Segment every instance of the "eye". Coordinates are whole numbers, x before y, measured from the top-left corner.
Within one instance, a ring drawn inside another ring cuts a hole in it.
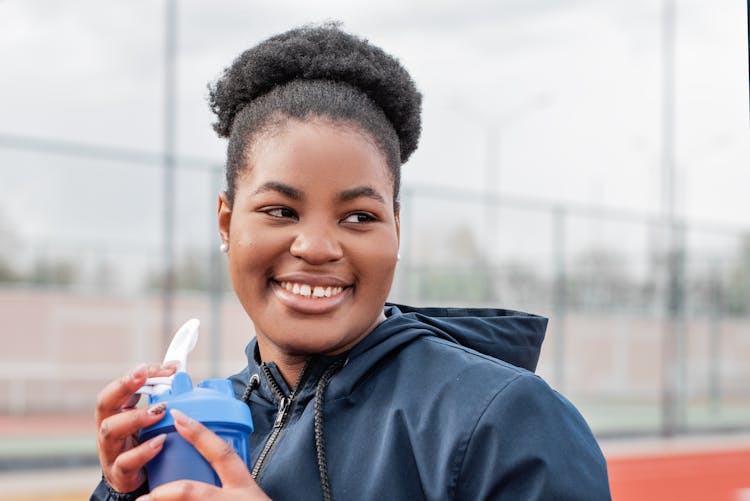
[[[264,212],[270,216],[277,218],[284,219],[291,218],[295,218],[297,217],[296,213],[292,210],[286,207],[274,207],[272,208],[265,209],[261,212]]]
[[[368,213],[364,212],[355,212],[347,215],[343,222],[360,224],[363,223],[373,222],[377,219],[372,215]]]

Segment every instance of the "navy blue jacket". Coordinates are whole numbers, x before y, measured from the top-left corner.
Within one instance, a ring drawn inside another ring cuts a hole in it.
[[[347,354],[323,391],[322,422],[323,446],[332,497],[337,500],[482,500],[610,500],[605,461],[590,429],[574,407],[532,372],[535,368],[547,321],[541,317],[497,309],[417,308],[387,305],[387,319]],[[261,453],[266,454],[255,478],[273,500],[322,499],[318,449],[315,442],[315,392],[320,390],[320,376],[335,360],[317,357],[308,363],[286,415],[279,418],[280,393],[288,401],[290,391],[273,364],[260,365],[254,340],[247,346],[248,368],[232,378],[237,395],[243,394],[252,375],[259,374],[259,387],[248,394],[256,430],[251,436],[252,462],[255,467]],[[278,417],[280,425],[268,454],[263,453]]]
[[[544,500],[610,500],[605,460],[587,424],[575,408],[534,373],[547,322],[544,318],[511,311],[491,309],[425,308],[386,305],[386,319],[346,355],[337,358],[311,357],[293,394],[273,363],[260,364],[255,339],[247,346],[248,368],[231,378],[237,395],[249,402],[255,426],[251,439],[251,466],[262,489],[276,501],[322,499],[322,485],[329,485],[333,500]]]

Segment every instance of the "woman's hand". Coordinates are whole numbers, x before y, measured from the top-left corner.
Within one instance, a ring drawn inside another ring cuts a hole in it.
[[[141,396],[135,393],[145,382],[148,377],[171,376],[175,371],[179,362],[169,362],[162,365],[141,365],[132,372],[106,386],[98,395],[96,408],[97,438],[97,450],[104,477],[111,487],[119,492],[125,493],[135,491],[145,480],[144,465],[162,449],[165,435],[157,436],[141,444],[138,441],[138,431],[157,422],[164,417],[165,404],[157,404],[148,408],[134,408]]]
[[[271,500],[268,496],[263,492],[251,476],[245,463],[228,443],[200,423],[190,418],[180,411],[173,409],[171,413],[174,419],[176,429],[180,435],[197,449],[213,468],[221,481],[223,487],[217,487],[204,482],[181,480],[164,484],[153,490],[150,494],[138,498],[139,501],[220,500]]]

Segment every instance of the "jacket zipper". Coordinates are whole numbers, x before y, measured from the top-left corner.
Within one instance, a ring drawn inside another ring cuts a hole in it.
[[[277,440],[287,422],[288,412],[297,394],[300,384],[310,365],[311,359],[308,358],[291,393],[286,397],[276,381],[267,365],[263,364],[261,368],[271,390],[278,402],[278,409],[272,431],[256,461],[250,476],[256,479],[262,468],[268,455],[274,447]]]

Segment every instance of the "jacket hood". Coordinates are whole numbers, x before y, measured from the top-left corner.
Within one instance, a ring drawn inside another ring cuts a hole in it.
[[[401,330],[405,327],[404,323],[427,330],[436,336],[469,348],[481,353],[533,372],[536,368],[548,321],[545,317],[511,310],[488,308],[469,308],[415,307],[388,303],[385,309],[387,320],[378,327],[388,328],[400,324]]]
[[[410,343],[417,337],[432,336],[466,347],[485,355],[533,372],[536,368],[547,324],[547,318],[515,311],[490,308],[468,308],[416,307],[389,303],[385,305],[386,319],[348,353],[349,373],[356,371],[351,365],[358,366],[362,377],[382,358]]]

